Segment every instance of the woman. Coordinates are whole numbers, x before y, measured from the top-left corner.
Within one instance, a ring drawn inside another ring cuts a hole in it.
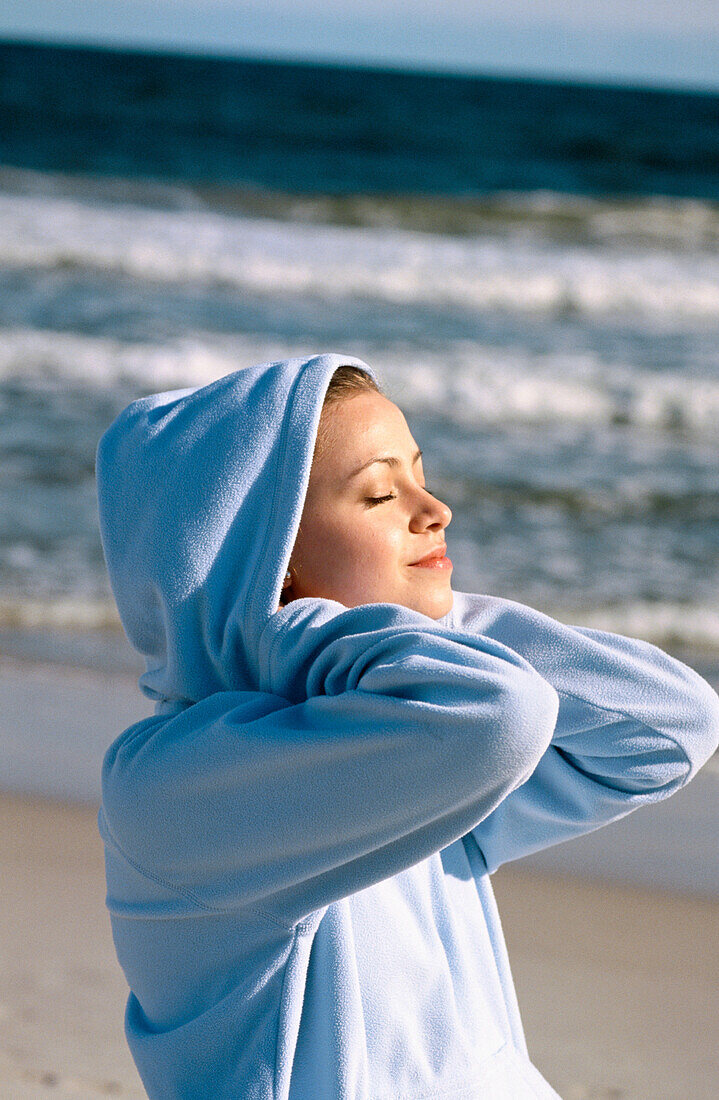
[[[421,456],[400,409],[381,393],[375,372],[360,359],[331,354],[251,366],[205,387],[141,398],[122,413],[99,442],[97,466],[100,524],[108,569],[126,633],[147,664],[139,686],[155,703],[155,714],[124,732],[105,755],[99,827],[105,844],[109,907],[117,953],[129,983],[126,1037],[150,1097],[250,1100],[468,1100],[558,1096],[529,1060],[489,876],[501,863],[597,827],[680,789],[715,750],[719,736],[719,697],[697,673],[646,642],[559,622],[514,600],[451,591],[451,563],[444,553],[451,512],[425,485]]]

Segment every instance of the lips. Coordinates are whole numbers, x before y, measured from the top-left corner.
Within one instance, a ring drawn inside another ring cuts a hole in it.
[[[446,544],[443,544],[430,551],[421,558],[414,562],[410,563],[412,566],[420,563],[443,558],[446,554],[447,548]]]

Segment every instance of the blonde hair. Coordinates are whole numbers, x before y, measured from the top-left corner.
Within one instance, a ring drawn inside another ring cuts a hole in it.
[[[362,393],[369,392],[374,392],[382,394],[382,390],[371,376],[361,368],[351,365],[345,364],[336,369],[331,378],[324,398],[313,458],[318,456],[332,439],[324,414],[327,409],[343,400],[347,400]]]
[[[330,404],[347,397],[353,396],[358,393],[370,390],[380,393],[382,392],[380,388],[373,377],[361,368],[353,365],[345,364],[336,369],[331,378],[325,396],[323,404],[323,411]]]

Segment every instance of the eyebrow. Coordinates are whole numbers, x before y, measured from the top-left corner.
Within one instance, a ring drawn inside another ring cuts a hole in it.
[[[347,480],[353,478],[372,464],[380,462],[385,463],[391,467],[395,468],[401,466],[401,460],[394,456],[382,456],[369,460],[355,470],[349,475]],[[412,465],[416,463],[423,453],[422,449],[418,449],[413,458]]]

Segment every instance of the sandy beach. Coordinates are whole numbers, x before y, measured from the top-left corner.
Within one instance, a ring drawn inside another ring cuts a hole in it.
[[[74,1097],[117,1096],[139,1098],[146,1096],[124,1041],[122,1016],[127,985],[116,961],[104,901],[103,849],[96,828],[96,810],[83,807],[5,794],[0,797],[0,843],[2,847],[3,888],[0,894],[0,937],[2,960],[0,971],[0,1095],[9,1100],[33,1100],[43,1096]]]
[[[716,820],[718,771],[713,760],[684,792],[595,833],[500,869],[493,878],[533,1061],[566,1100],[715,1100],[719,1078],[719,865]],[[99,761],[115,733],[150,711],[131,675],[5,659],[0,665],[0,855],[3,885],[0,902],[0,1096],[9,1100],[55,1097],[145,1096],[124,1040],[123,1019],[126,985],[115,957],[104,899],[103,856],[96,825]],[[664,889],[635,883],[643,865],[648,882],[664,878]],[[697,876],[689,893],[681,874]]]
[[[719,902],[621,886],[609,886],[506,867],[493,876],[530,1049],[535,1062],[565,1100],[714,1100],[719,1076]],[[141,1097],[146,1096],[123,1039],[122,1021],[126,984],[115,958],[104,900],[102,852],[93,808],[16,795],[0,795],[0,839],[4,886],[0,896],[0,939],[3,961],[0,976],[0,1095],[11,1100],[34,1100],[41,1097]]]

